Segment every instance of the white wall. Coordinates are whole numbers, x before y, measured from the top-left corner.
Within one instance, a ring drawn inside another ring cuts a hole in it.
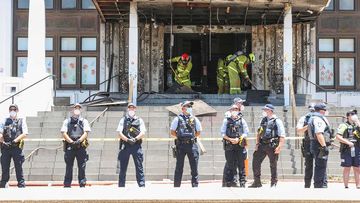
[[[13,15],[12,0],[1,0],[0,11],[0,76],[11,76],[12,64],[12,35]]]

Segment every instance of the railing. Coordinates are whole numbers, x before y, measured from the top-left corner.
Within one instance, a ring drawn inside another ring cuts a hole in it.
[[[45,80],[50,77],[52,77],[55,79],[53,80],[56,81],[56,76],[54,75],[49,75],[36,82],[32,84],[18,92],[17,92],[14,94],[1,101],[0,100],[0,104],[1,104],[6,101],[10,99],[12,99],[12,104],[14,104],[14,97],[25,91],[30,88]],[[54,83],[54,90],[56,93],[56,82],[55,82]]]
[[[99,83],[99,86],[109,81],[115,79],[113,78],[117,77],[121,75],[117,74],[111,77],[106,80],[102,81],[104,82]],[[88,98],[87,98],[82,102],[86,102],[89,98],[90,100],[91,95],[92,97],[91,90],[88,90]]]

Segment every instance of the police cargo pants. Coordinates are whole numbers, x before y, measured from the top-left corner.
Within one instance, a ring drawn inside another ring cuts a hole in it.
[[[227,170],[224,169],[225,175],[224,173],[224,178],[226,183],[230,183],[233,182],[234,178],[234,174],[236,174],[238,169],[239,171],[239,183],[244,185],[246,181],[245,176],[246,178],[245,169],[245,161],[247,154],[246,149],[242,147],[239,147],[235,145],[234,149],[225,150],[225,154],[226,162],[225,167]]]
[[[326,188],[327,186],[327,174],[326,172],[327,168],[327,164],[328,156],[322,157],[319,158],[318,156],[320,151],[319,146],[320,148],[320,144],[316,141],[315,140],[311,141],[311,151],[314,156],[315,163],[314,172],[314,188]]]
[[[25,159],[24,156],[22,149],[18,147],[13,147],[7,148],[3,147],[1,150],[1,160],[2,174],[1,178],[0,187],[1,188],[5,187],[10,178],[10,167],[11,159],[13,159],[14,164],[15,168],[16,176],[18,184],[16,185],[19,187],[25,187],[25,180],[24,180],[22,164],[23,164]]]
[[[126,177],[127,170],[129,161],[130,155],[132,155],[135,166],[136,174],[136,179],[139,187],[145,187],[145,181],[143,165],[143,151],[141,145],[142,144],[137,144],[131,145],[127,143],[124,143],[125,147],[119,151],[118,158],[120,165],[119,179],[118,186],[121,187],[125,187]]]
[[[73,176],[73,168],[75,157],[77,161],[78,171],[78,182],[80,186],[80,187],[84,187],[86,184],[86,177],[85,175],[86,163],[88,159],[88,156],[85,148],[81,147],[77,149],[73,149],[72,147],[67,147],[64,156],[66,167],[65,177],[64,182],[64,187],[71,187],[72,180]]]
[[[199,153],[197,144],[193,143],[195,144],[178,144],[177,146],[177,150],[176,165],[174,179],[174,187],[180,187],[183,173],[183,171],[185,156],[187,156],[189,161],[191,172],[192,180],[191,178],[192,187],[197,187],[198,185],[198,167]]]
[[[276,184],[278,180],[277,177],[277,168],[278,154],[274,154],[274,148],[267,144],[259,144],[258,149],[257,151],[254,151],[253,155],[253,159],[252,166],[254,177],[254,183],[259,184],[261,184],[261,165],[266,156],[268,156],[270,161],[271,179],[271,184]]]
[[[303,142],[304,152],[303,156],[304,154],[305,167],[304,180],[305,184],[305,188],[310,188],[311,184],[311,181],[313,177],[313,172],[314,168],[313,165],[314,161],[314,157],[312,153],[311,154],[310,145],[310,141],[308,140],[304,140]]]

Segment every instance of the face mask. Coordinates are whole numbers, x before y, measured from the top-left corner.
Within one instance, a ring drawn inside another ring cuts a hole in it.
[[[134,117],[135,115],[135,111],[134,110],[130,110],[129,109],[128,114],[130,117]]]
[[[238,111],[232,111],[231,113],[232,117],[237,117],[239,113]]]
[[[327,111],[325,111],[324,115],[327,116],[329,115],[329,112]]]
[[[267,117],[267,113],[264,111],[263,110],[262,115],[263,117]]]
[[[356,115],[352,115],[351,118],[352,121],[357,121],[358,120],[358,116]]]
[[[74,113],[75,116],[79,116],[81,112],[79,109],[75,109],[73,113]]]
[[[244,106],[242,105],[241,104],[240,111],[243,111],[244,110]]]
[[[15,111],[10,111],[10,117],[15,118],[17,114],[17,112]]]
[[[186,112],[191,115],[192,113],[192,108],[188,108],[187,107]]]

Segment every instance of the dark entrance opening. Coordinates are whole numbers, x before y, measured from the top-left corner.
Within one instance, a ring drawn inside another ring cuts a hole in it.
[[[191,71],[190,76],[192,83],[192,89],[199,92],[210,94],[217,94],[217,87],[216,74],[218,59],[221,58],[225,58],[227,55],[232,54],[239,50],[243,50],[246,46],[246,54],[251,53],[251,34],[241,33],[222,33],[220,34],[216,33],[211,35],[211,45],[210,44],[208,35],[193,33],[174,34],[174,45],[172,49],[172,57],[179,56],[184,53],[188,53],[192,58],[193,67]],[[176,83],[173,78],[173,75],[168,63],[165,63],[164,77],[165,91],[173,84]],[[165,48],[164,52],[165,60],[170,59],[170,34],[165,34]],[[251,79],[251,66],[247,66],[247,71]],[[242,84],[242,90],[250,89]],[[176,63],[173,63],[173,67],[176,71]],[[209,46],[211,46],[211,55],[209,53]]]

